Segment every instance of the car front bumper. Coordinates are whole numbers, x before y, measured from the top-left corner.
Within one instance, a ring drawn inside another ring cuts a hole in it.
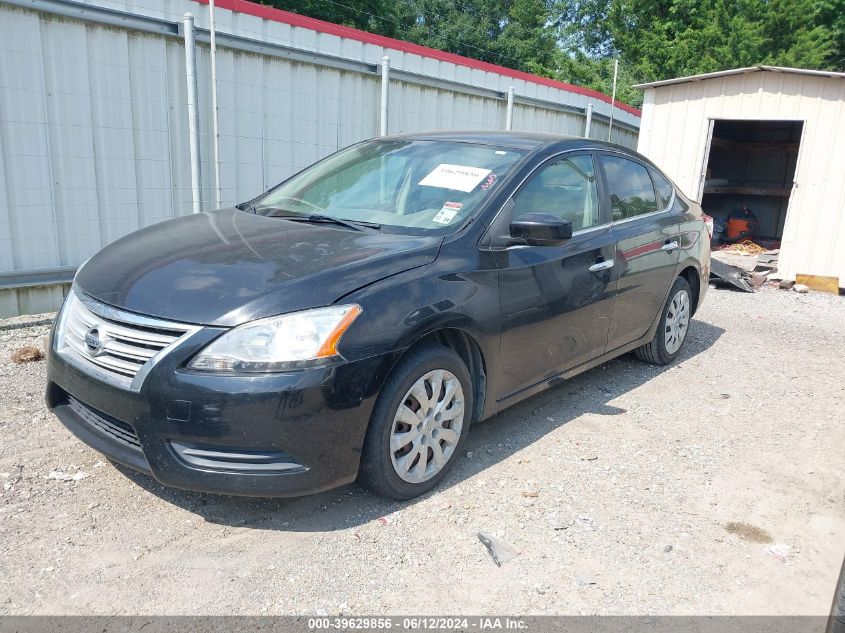
[[[51,340],[48,362],[47,404],[64,425],[80,439],[114,461],[149,474],[164,485],[200,491],[249,496],[296,496],[323,491],[355,480],[362,444],[381,378],[391,362],[388,356],[282,374],[258,374],[250,376],[227,376],[186,370],[185,362],[220,331],[194,337],[193,343],[175,349],[152,369],[137,393],[101,381],[57,353]]]

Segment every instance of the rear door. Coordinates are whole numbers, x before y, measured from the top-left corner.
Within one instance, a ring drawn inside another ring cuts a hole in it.
[[[501,347],[494,394],[500,399],[600,355],[605,349],[613,302],[614,283],[613,266],[614,242],[606,208],[599,199],[600,184],[595,156],[591,153],[567,153],[550,159],[535,170],[504,208],[494,224],[505,232],[511,220],[525,213],[544,212],[573,221],[573,237],[562,244],[552,246],[509,245],[505,242],[493,250],[499,271],[499,289],[502,320]]]
[[[674,195],[674,188],[660,176],[658,188],[653,179],[659,176],[643,163],[620,153],[601,152],[600,159],[611,211],[612,231],[616,243],[615,264],[617,279],[616,294],[608,336],[607,351],[613,350],[637,339],[646,333],[659,314],[674,278],[679,258],[680,227],[678,219],[671,211]]]

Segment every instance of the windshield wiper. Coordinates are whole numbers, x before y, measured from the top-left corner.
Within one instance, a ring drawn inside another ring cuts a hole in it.
[[[286,215],[281,217],[288,220],[312,223],[321,223],[334,224],[359,231],[363,230],[362,227],[377,230],[381,228],[380,224],[362,221],[346,220],[319,214],[300,215]]]

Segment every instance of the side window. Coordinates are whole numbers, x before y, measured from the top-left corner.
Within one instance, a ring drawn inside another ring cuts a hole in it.
[[[620,157],[604,155],[602,159],[607,182],[613,221],[618,221],[657,211],[658,209],[653,183],[646,168],[641,164]]]
[[[657,171],[651,169],[651,173],[657,190],[659,201],[659,207],[661,210],[665,209],[670,205],[674,191],[673,185]]]
[[[577,155],[552,161],[541,167],[515,195],[512,217],[516,218],[527,213],[548,213],[572,222],[574,231],[590,228],[600,224],[595,172],[592,155]]]

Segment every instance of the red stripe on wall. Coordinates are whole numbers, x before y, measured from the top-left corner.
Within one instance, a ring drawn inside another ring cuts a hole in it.
[[[225,9],[341,37],[456,64],[559,89],[611,103],[611,97],[598,91],[512,69],[415,44],[379,35],[266,6],[245,0],[215,0],[215,6]],[[617,100],[615,106],[636,116],[641,116],[641,111]],[[208,0],[193,0],[202,4],[208,4]]]

